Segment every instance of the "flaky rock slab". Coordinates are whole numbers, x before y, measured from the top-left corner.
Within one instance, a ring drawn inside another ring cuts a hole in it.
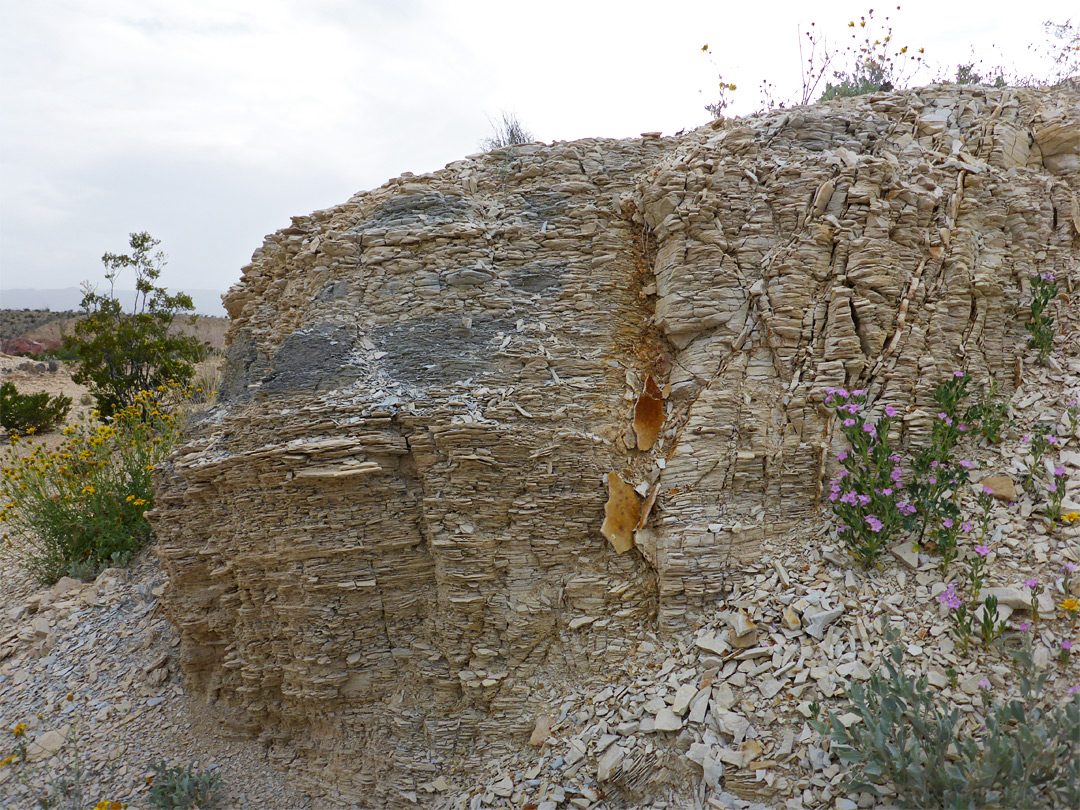
[[[957,368],[1008,388],[1027,341],[1022,324],[1030,273],[1067,270],[1078,253],[1076,141],[1080,130],[1080,95],[1074,85],[1039,91],[949,86],[870,96],[708,125],[678,137],[523,145],[459,161],[429,176],[406,175],[270,235],[225,301],[233,321],[221,404],[204,415],[163,472],[154,522],[170,584],[165,603],[180,633],[188,683],[217,702],[230,728],[267,739],[274,757],[298,750],[306,763],[295,772],[370,805],[400,803],[401,793],[528,738],[546,707],[544,683],[619,663],[644,628],[683,629],[719,595],[726,574],[765,537],[815,517],[837,438],[821,405],[826,386],[866,387],[875,408],[903,405],[902,443],[928,435],[934,386]],[[649,499],[646,550],[616,554],[600,533],[607,493],[602,476],[612,471]],[[634,431],[635,404],[650,375],[665,397],[649,402],[657,437]]]

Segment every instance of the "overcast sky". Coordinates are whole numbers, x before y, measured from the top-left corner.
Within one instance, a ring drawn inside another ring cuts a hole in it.
[[[385,0],[0,0],[0,289],[65,287],[101,278],[100,254],[125,250],[129,232],[147,230],[160,239],[170,261],[162,280],[171,289],[228,289],[265,235],[289,224],[289,217],[334,205],[405,171],[425,173],[475,151],[502,110],[513,111],[540,141],[565,140],[593,136],[628,137],[657,129],[668,134],[708,122],[703,105],[714,99],[718,72],[737,85],[732,112],[746,114],[760,105],[756,87],[767,76],[783,99],[799,90],[798,30],[812,23],[832,41],[847,42],[847,22],[865,14],[872,3],[721,2]],[[1005,5],[995,0],[921,0],[873,8],[876,22],[890,14],[896,43],[923,49],[935,67],[914,77],[920,85],[975,54],[1023,73],[1046,71],[1026,47],[1044,42],[1043,20],[1080,19],[1074,0]]]

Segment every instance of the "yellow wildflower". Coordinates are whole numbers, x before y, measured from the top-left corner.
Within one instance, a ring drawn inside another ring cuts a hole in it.
[[[17,759],[17,755],[12,755],[0,761],[0,767],[5,766],[13,762]]]
[[[1076,512],[1070,512],[1062,515],[1062,520],[1069,522],[1070,524],[1080,519],[1080,513]]]
[[[97,491],[92,485],[88,484],[82,488],[82,494],[93,494]]]
[[[1078,603],[1077,599],[1071,597],[1064,600],[1059,606],[1061,608],[1069,612],[1075,612],[1080,611],[1080,603]]]
[[[26,731],[27,727],[25,723],[19,723],[13,728],[12,732],[16,737],[20,737],[24,735]]]

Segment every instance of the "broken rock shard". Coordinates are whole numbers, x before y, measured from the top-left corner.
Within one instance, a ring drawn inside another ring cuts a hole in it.
[[[622,554],[634,547],[634,534],[641,516],[641,502],[637,492],[616,473],[608,473],[609,496],[605,508],[605,518],[601,527],[601,533],[611,544],[617,553]]]
[[[644,387],[637,400],[635,407],[633,425],[638,449],[644,451],[651,450],[660,433],[664,420],[664,404],[661,391],[650,374],[646,379]]]

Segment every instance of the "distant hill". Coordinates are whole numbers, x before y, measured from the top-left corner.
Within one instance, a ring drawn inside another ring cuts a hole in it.
[[[57,289],[0,289],[0,308],[12,310],[20,309],[47,310],[58,312],[78,310],[83,296],[82,291],[76,287]],[[192,297],[198,314],[222,317],[227,316],[220,300],[224,291],[203,289],[184,290]],[[118,290],[116,295],[128,306],[135,296],[134,290]]]
[[[59,349],[65,335],[71,335],[80,313],[72,311],[66,311],[0,308],[0,352],[7,354],[22,354],[35,355]],[[174,330],[195,336],[200,341],[218,352],[225,348],[225,335],[229,326],[229,319],[222,317],[200,315],[192,325],[185,316],[180,316],[174,324]]]

